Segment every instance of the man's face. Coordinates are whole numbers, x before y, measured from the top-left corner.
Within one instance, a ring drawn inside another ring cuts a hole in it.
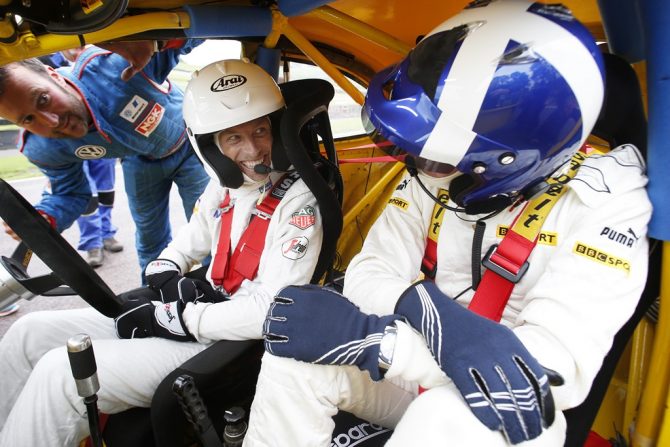
[[[271,162],[271,152],[273,139],[271,131],[270,122],[268,117],[262,117],[230,128],[222,131],[218,135],[218,139],[219,147],[224,155],[233,160],[244,174],[253,180],[258,181],[262,180],[267,177],[267,174],[259,174],[254,171],[254,166],[258,164],[270,166]]]
[[[4,94],[0,99],[0,115],[21,127],[37,135],[49,138],[81,138],[87,134],[89,125],[89,113],[83,100],[72,87],[67,84],[63,77],[53,70],[49,70],[47,75],[42,75],[22,66],[12,66],[8,77]]]

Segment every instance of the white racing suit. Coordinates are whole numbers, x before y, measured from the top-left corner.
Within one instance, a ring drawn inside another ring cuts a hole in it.
[[[561,411],[579,405],[585,398],[616,333],[633,312],[645,283],[648,259],[646,229],[652,209],[644,188],[647,181],[640,155],[632,146],[623,146],[605,155],[589,156],[547,218],[538,243],[529,258],[530,267],[521,281],[515,286],[500,323],[510,327],[540,364],[561,374],[566,384],[551,388],[557,408],[556,422],[539,437],[520,445],[564,446],[565,420]],[[353,367],[315,365],[265,354],[244,446],[331,446],[332,418],[339,408],[374,423],[396,429],[386,445],[401,446],[453,445],[458,446],[490,446],[507,444],[501,432],[491,431],[476,418],[453,383],[438,368],[421,336],[400,321],[391,367],[382,381],[374,383],[367,373]],[[420,188],[416,181],[407,177],[398,186],[385,210],[370,230],[361,252],[349,264],[343,293],[367,314],[392,315],[398,298],[419,275],[434,203]],[[451,297],[462,294],[457,301],[466,307],[472,298],[471,255],[475,216],[446,212],[439,232],[436,283],[442,292]],[[481,254],[501,241],[500,228],[509,227],[520,210],[520,206],[487,219]],[[420,177],[433,193],[448,186],[449,179]],[[430,389],[417,397],[417,383]]]
[[[117,338],[113,321],[91,308],[30,313],[14,323],[0,342],[0,427],[4,426],[0,435],[0,447],[30,446],[53,447],[74,446],[89,432],[83,399],[77,394],[65,348],[68,338],[78,333],[87,333],[92,337],[100,385],[98,405],[101,412],[111,414],[133,407],[148,407],[157,386],[166,375],[216,340],[260,339],[267,308],[278,290],[287,285],[308,283],[314,271],[322,243],[322,228],[316,200],[302,180],[298,180],[288,191],[275,210],[268,229],[257,275],[253,281],[245,280],[230,301],[213,304],[207,303],[187,304],[183,317],[189,331],[199,342],[180,342],[158,338],[124,340]],[[250,218],[251,212],[260,196],[258,185],[232,190],[223,189],[213,180],[201,197],[190,221],[160,256],[175,261],[185,272],[211,251],[215,256],[220,226],[220,204],[228,192],[235,201],[231,235],[231,248],[235,247]],[[307,210],[316,218],[296,226],[294,216]],[[273,173],[270,178],[276,182],[281,175]]]

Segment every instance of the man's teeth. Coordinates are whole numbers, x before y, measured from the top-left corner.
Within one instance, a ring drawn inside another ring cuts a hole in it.
[[[240,162],[241,165],[246,168],[253,170],[256,165],[261,164],[262,164],[263,160],[261,159],[253,161],[244,161]]]

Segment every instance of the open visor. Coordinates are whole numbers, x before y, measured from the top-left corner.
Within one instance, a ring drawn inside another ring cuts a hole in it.
[[[368,136],[376,147],[380,149],[400,162],[407,164],[413,163],[415,167],[427,173],[450,174],[454,172],[455,167],[450,164],[438,162],[420,157],[415,156],[407,151],[403,149],[384,137],[380,131],[374,127],[364,107],[361,112],[361,117],[363,126]]]

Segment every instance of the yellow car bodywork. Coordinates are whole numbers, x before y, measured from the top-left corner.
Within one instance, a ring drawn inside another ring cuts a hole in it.
[[[272,49],[283,37],[293,45],[284,52],[295,58],[309,60],[323,69],[360,105],[365,97],[348,80],[347,75],[365,85],[373,73],[401,59],[412,47],[418,38],[469,4],[468,0],[340,0],[332,2],[321,1],[317,7],[290,17],[282,13],[281,3],[271,6],[272,30],[259,41],[258,36],[248,42],[239,36],[249,54],[258,43]],[[666,409],[670,403],[668,361],[670,353],[670,311],[662,306],[657,325],[644,318],[635,332],[611,382],[592,430],[607,438],[614,437],[616,428],[633,446],[670,445],[670,417]],[[45,54],[90,43],[138,38],[159,31],[168,36],[180,37],[190,26],[190,15],[183,9],[185,5],[217,7],[223,9],[235,6],[258,6],[259,2],[233,1],[192,1],[130,0],[127,8],[132,14],[123,15],[106,27],[77,35],[67,35],[38,31],[26,22],[18,26],[10,13],[0,23],[0,64]],[[341,168],[345,184],[344,213],[344,230],[338,245],[340,257],[339,269],[344,269],[353,255],[357,252],[370,225],[381,209],[404,169],[400,164],[388,163],[343,164]],[[587,27],[598,40],[607,40],[598,2],[594,0],[570,0],[564,2]],[[367,148],[370,142],[365,135],[336,141],[340,159],[382,155]],[[670,249],[664,241],[664,266],[661,277],[661,302],[670,299]],[[642,61],[634,65],[646,101],[646,63]],[[82,2],[82,8],[87,7],[94,13],[98,2]],[[9,6],[15,2],[0,0],[0,7]],[[223,29],[221,38],[228,37]]]

